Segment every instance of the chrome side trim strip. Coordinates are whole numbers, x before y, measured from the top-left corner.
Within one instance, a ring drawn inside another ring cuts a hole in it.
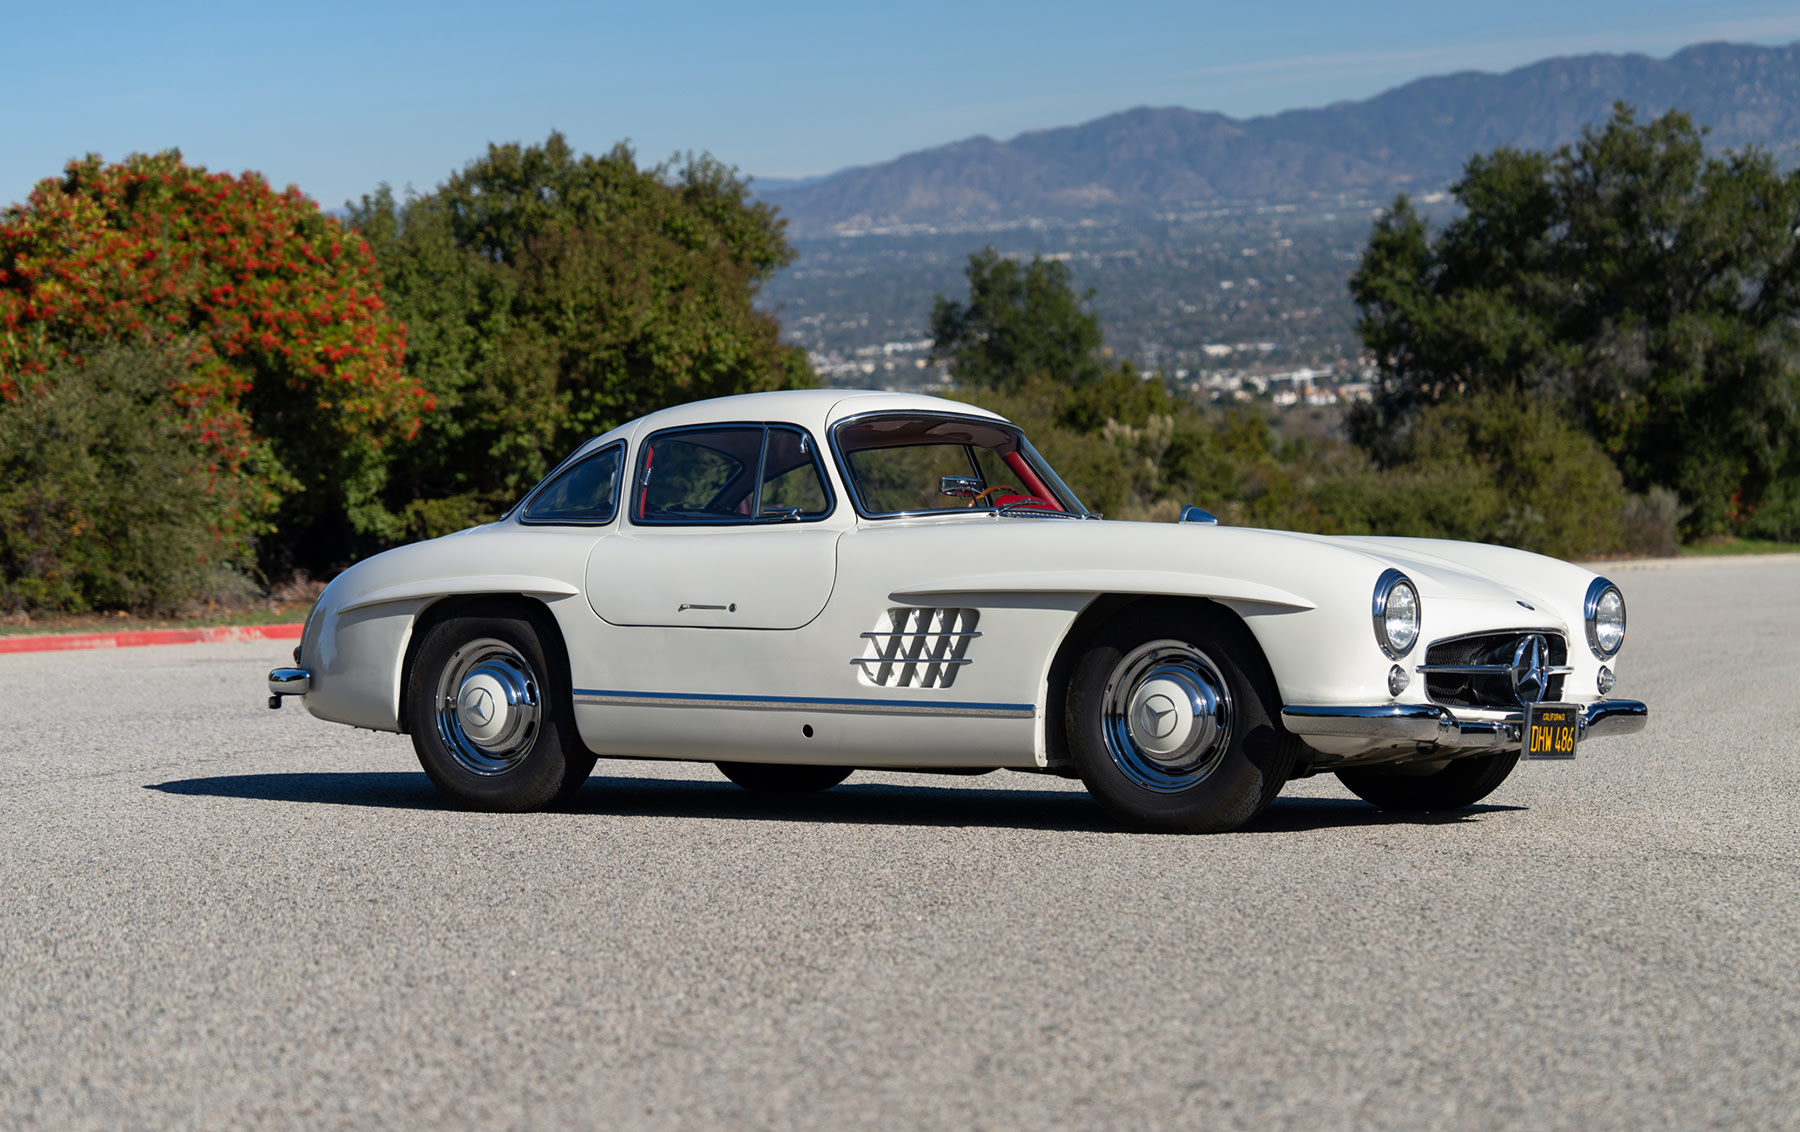
[[[1035,719],[1035,707],[1030,704],[991,703],[954,701],[719,695],[587,689],[573,689],[575,703],[635,706],[819,712],[854,714],[917,715]]]
[[[872,657],[851,658],[850,664],[898,665],[902,664],[923,665],[947,665],[954,666],[972,664],[973,660],[968,658],[940,659],[923,658],[919,659]]]

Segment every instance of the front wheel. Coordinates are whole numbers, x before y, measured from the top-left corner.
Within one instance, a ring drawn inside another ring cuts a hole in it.
[[[1287,782],[1299,744],[1279,728],[1272,705],[1279,703],[1272,679],[1249,632],[1221,613],[1160,603],[1130,609],[1106,628],[1080,658],[1070,685],[1066,731],[1077,770],[1089,791],[1109,813],[1132,827],[1149,832],[1218,832],[1236,828],[1259,814]]]
[[[529,620],[517,617],[471,615],[441,621],[426,634],[416,654],[407,688],[409,720],[415,751],[426,774],[441,792],[466,810],[514,812],[544,808],[570,797],[591,772],[595,761],[575,732],[566,677],[549,663],[538,632]]]
[[[1474,804],[1492,793],[1511,773],[1520,758],[1518,751],[1502,751],[1494,754],[1457,759],[1429,774],[1408,773],[1405,767],[1386,768],[1348,769],[1336,772],[1342,784],[1359,797],[1385,810],[1403,812],[1427,812],[1460,809]]]

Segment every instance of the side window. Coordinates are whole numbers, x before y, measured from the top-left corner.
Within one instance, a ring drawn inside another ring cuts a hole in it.
[[[547,523],[600,524],[610,522],[615,515],[623,452],[623,445],[613,445],[583,459],[554,477],[529,500],[522,513],[524,522]]]
[[[772,427],[769,432],[765,451],[759,513],[761,517],[807,518],[821,517],[830,510],[830,502],[816,456],[815,446],[806,433],[795,429]]]
[[[903,447],[871,448],[850,452],[847,464],[865,508],[872,513],[887,514],[968,507],[968,500],[941,495],[938,489],[943,476],[970,477],[973,471],[966,446],[959,444],[922,444]]]
[[[756,485],[755,474],[762,446],[763,428],[740,427],[657,434],[645,442],[640,460],[637,504],[634,519],[653,522],[713,521],[749,518]]]
[[[830,513],[830,498],[820,471],[816,446],[803,431],[789,427],[756,425],[669,431],[650,436],[641,449],[633,506],[633,520],[640,523],[740,523],[815,518]]]

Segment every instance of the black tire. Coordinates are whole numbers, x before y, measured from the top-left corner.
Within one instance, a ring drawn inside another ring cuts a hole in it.
[[[1279,696],[1259,647],[1242,625],[1223,611],[1195,605],[1157,602],[1130,607],[1098,634],[1075,665],[1067,699],[1066,735],[1080,777],[1100,805],[1119,821],[1144,832],[1221,832],[1236,828],[1264,811],[1288,781],[1301,744],[1279,726]],[[1157,732],[1173,713],[1168,732]]]
[[[760,793],[795,794],[819,792],[839,785],[853,773],[854,768],[831,766],[749,763],[744,762],[717,762],[716,766],[730,781],[747,790]]]
[[[568,800],[591,773],[596,757],[584,747],[574,725],[567,663],[558,648],[553,662],[547,655],[539,629],[530,620],[507,611],[474,609],[433,626],[426,634],[416,653],[406,689],[408,716],[415,751],[427,776],[441,792],[463,809],[494,812],[518,812],[547,808]],[[482,709],[489,711],[487,724],[476,722]]]
[[[1407,774],[1399,768],[1348,769],[1336,772],[1343,785],[1359,797],[1385,810],[1401,812],[1426,812],[1452,810],[1470,806],[1491,794],[1509,775],[1520,759],[1518,751],[1506,751],[1493,754],[1458,759],[1428,775]]]

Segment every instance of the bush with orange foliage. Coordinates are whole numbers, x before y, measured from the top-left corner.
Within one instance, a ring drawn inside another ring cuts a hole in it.
[[[0,400],[26,395],[65,361],[77,361],[101,342],[140,344],[178,353],[187,366],[169,390],[169,412],[193,430],[219,475],[242,479],[245,529],[265,532],[264,564],[292,560],[282,549],[320,538],[343,542],[352,534],[383,536],[392,520],[376,499],[385,477],[383,446],[414,432],[431,399],[402,369],[406,329],[385,309],[368,245],[292,187],[277,193],[258,173],[212,174],[170,151],[107,164],[93,154],[38,185],[27,202],[0,213]]]

